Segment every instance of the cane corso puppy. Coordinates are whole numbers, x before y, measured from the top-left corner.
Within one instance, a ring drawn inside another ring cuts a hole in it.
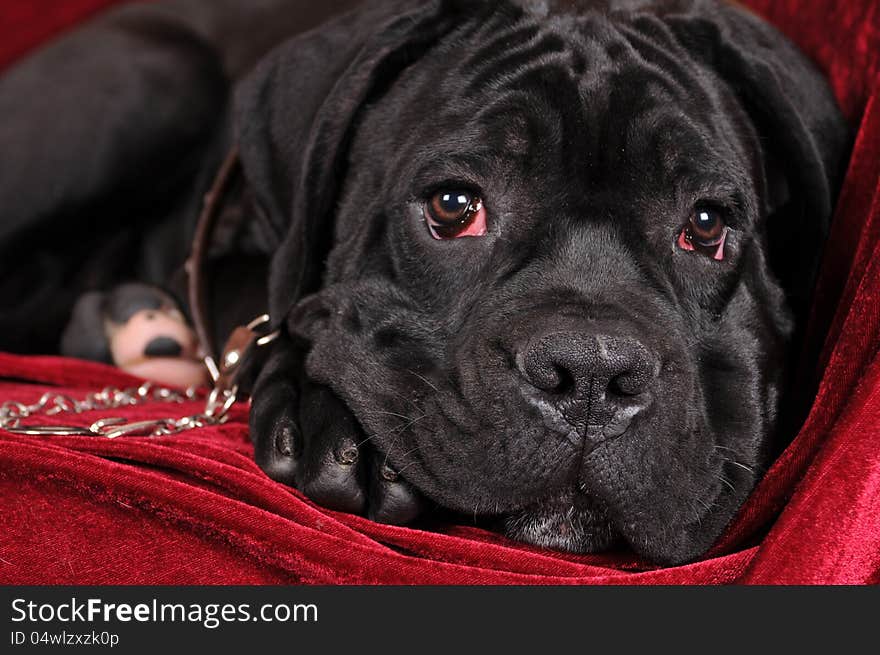
[[[27,220],[63,215],[63,231],[102,233],[101,248],[110,248],[121,221],[137,225],[140,268],[123,272],[165,286],[185,253],[199,199],[231,142],[238,145],[244,178],[234,203],[241,227],[214,250],[234,261],[269,260],[266,276],[228,275],[218,304],[236,305],[261,293],[282,336],[258,354],[250,424],[258,463],[272,478],[297,487],[319,504],[389,522],[411,522],[430,504],[498,524],[514,539],[573,552],[594,552],[622,544],[658,563],[681,563],[705,553],[732,518],[787,436],[778,432],[793,353],[827,232],[847,131],[829,89],[811,64],[781,34],[738,5],[704,0],[543,2],[454,0],[368,2],[276,47],[253,68],[229,65],[229,51],[248,38],[195,29],[192,15],[110,22],[147,41],[162,79],[138,83],[143,107],[109,112],[116,123],[70,108],[95,143],[61,146],[89,164],[38,179],[47,189],[16,203]],[[120,281],[119,257],[90,263],[83,288]],[[94,75],[76,83],[89,99],[107,83]],[[86,206],[108,218],[95,230],[84,216]],[[64,189],[78,201],[63,207]],[[33,191],[37,176],[18,184]],[[3,200],[16,194],[4,183]]]

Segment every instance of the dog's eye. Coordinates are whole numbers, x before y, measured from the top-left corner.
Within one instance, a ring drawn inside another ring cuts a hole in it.
[[[701,245],[716,245],[722,236],[725,226],[724,222],[719,211],[711,208],[697,207],[690,218],[688,229],[692,241],[696,241]]]
[[[467,236],[481,236],[486,234],[486,212],[481,199],[468,190],[444,189],[433,194],[426,203],[424,211],[426,223],[432,236],[436,239],[448,239]]]
[[[711,256],[716,260],[723,260],[724,252],[724,246],[728,231],[722,211],[713,207],[698,205],[692,212],[687,225],[682,230],[679,236],[678,244],[683,250],[692,251],[696,250]]]

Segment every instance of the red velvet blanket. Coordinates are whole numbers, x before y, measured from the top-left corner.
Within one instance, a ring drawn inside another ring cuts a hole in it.
[[[762,481],[718,545],[703,561],[676,568],[655,568],[624,555],[574,556],[527,547],[473,528],[437,524],[427,531],[374,524],[364,519],[319,509],[293,490],[269,480],[253,463],[246,430],[246,406],[236,406],[228,425],[159,438],[22,437],[0,433],[0,583],[631,583],[880,583],[880,289],[880,5],[874,0],[750,0],[746,1],[792,37],[827,72],[846,115],[858,131],[815,298],[808,340],[822,355],[803,370],[820,382],[815,404],[798,435]],[[78,397],[107,385],[129,385],[136,382],[109,367],[55,358],[0,355],[0,398],[34,402],[48,387]],[[0,68],[58,30],[109,4],[111,0],[69,0],[63,3],[0,1]],[[157,417],[198,411],[199,403],[182,406],[154,405],[112,413],[132,417]]]

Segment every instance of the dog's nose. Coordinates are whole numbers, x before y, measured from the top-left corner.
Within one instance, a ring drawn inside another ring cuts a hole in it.
[[[180,343],[171,337],[161,336],[153,339],[148,343],[144,351],[145,356],[150,357],[177,357],[181,355],[183,349]]]
[[[593,410],[601,410],[604,405],[619,406],[620,401],[647,393],[660,372],[659,359],[635,335],[598,333],[588,331],[558,331],[532,338],[516,355],[517,368],[530,385],[547,393],[558,402],[575,399],[589,402]]]

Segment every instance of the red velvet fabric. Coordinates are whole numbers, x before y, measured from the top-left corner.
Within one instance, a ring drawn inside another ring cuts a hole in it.
[[[246,406],[236,406],[227,425],[164,438],[34,438],[0,434],[0,583],[526,583],[880,583],[880,251],[880,5],[873,0],[752,0],[748,3],[797,41],[829,76],[843,110],[858,131],[815,298],[809,341],[823,354],[805,373],[820,381],[817,397],[804,427],[761,482],[717,546],[703,561],[675,568],[656,568],[626,555],[573,556],[524,546],[473,528],[436,524],[431,531],[385,526],[318,508],[293,490],[271,481],[253,464],[246,429]],[[47,387],[78,396],[102,386],[135,382],[109,367],[54,358],[0,355],[0,399],[36,400]],[[111,1],[9,2],[0,5],[0,67],[53,33]],[[130,417],[168,416],[167,404],[117,412]],[[198,403],[170,410],[197,410]]]

